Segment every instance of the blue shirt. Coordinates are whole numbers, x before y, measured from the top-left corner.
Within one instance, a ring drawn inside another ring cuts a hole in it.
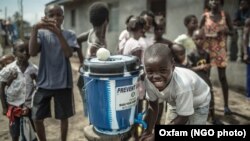
[[[55,34],[49,31],[49,30],[42,29],[38,31],[38,35],[37,37],[40,44],[40,59],[38,75],[37,80],[37,85],[39,88],[50,89],[57,89],[72,88],[73,83],[72,80],[72,71],[70,62],[69,58],[65,56],[58,38]],[[76,35],[71,31],[66,30],[62,30],[62,33],[70,47],[75,48],[73,47],[79,48],[79,46],[77,42]]]

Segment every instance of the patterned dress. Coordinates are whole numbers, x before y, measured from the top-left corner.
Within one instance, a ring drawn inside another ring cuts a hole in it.
[[[227,57],[226,48],[227,50],[226,43],[226,35],[224,34],[216,34],[223,29],[224,29],[228,28],[226,22],[226,18],[224,13],[222,10],[221,15],[222,18],[217,22],[214,22],[211,18],[209,12],[204,13],[205,17],[206,17],[205,22],[204,30],[205,30],[206,37],[207,37],[205,42],[204,44],[204,48],[209,52],[210,56],[211,65],[213,66],[222,67],[226,67],[227,65]]]

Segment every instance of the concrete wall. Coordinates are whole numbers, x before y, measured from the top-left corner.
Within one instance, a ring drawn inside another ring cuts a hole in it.
[[[244,93],[245,95],[246,87],[246,64],[242,63],[233,62],[229,62],[227,67],[226,72],[228,84],[230,89],[238,90]],[[211,80],[214,85],[219,86],[220,86],[220,83],[218,78],[218,74],[217,67],[216,69],[215,67],[211,69]]]
[[[186,32],[186,29],[183,23],[183,20],[186,15],[191,14],[196,15],[199,20],[203,12],[204,0],[166,0],[166,18],[167,28],[166,26],[167,31],[165,36],[171,40],[174,40],[177,36]],[[118,37],[121,31],[126,29],[125,20],[128,16],[132,14],[138,16],[142,11],[147,9],[147,0],[136,0],[138,1],[130,0],[102,0],[110,4],[114,3],[118,3],[118,10],[116,14],[117,17],[118,31],[107,32],[107,38],[109,51],[110,49],[113,54],[115,52],[118,42]],[[89,6],[95,1],[92,0],[85,0],[78,3],[72,3],[64,5],[65,7],[65,14],[64,27],[67,29],[72,29],[78,34],[88,30],[93,26],[89,23],[88,10]],[[245,91],[246,72],[246,68],[245,64],[239,63],[229,62],[227,69],[227,77],[230,88],[237,89],[242,90],[240,91]],[[229,13],[233,19],[234,13],[238,5],[238,0],[225,0],[224,9],[229,12]],[[211,71],[211,78],[214,85],[220,85],[218,78],[217,69],[213,68]],[[71,9],[76,9],[76,26],[73,28],[71,27],[70,14]],[[85,52],[87,45],[86,43],[83,43],[83,51]]]
[[[105,2],[112,5],[112,3],[117,3],[118,5],[118,13],[115,13],[118,17],[117,22],[118,26],[118,30],[116,31],[108,31],[106,35],[107,35],[107,39],[108,49],[114,54],[118,45],[118,37],[121,31],[125,29],[126,28],[125,23],[126,17],[132,14],[135,15],[139,15],[142,10],[146,10],[147,5],[145,1],[146,0],[137,0],[135,4],[131,4],[135,2],[134,0],[102,0]],[[65,9],[65,14],[64,27],[67,29],[71,29],[75,31],[77,35],[88,30],[92,27],[90,23],[89,22],[88,10],[89,6],[95,1],[90,1],[86,0],[88,1],[74,3],[66,4],[64,5]],[[77,10],[76,11],[76,25],[73,29],[71,26],[70,16],[71,12],[69,12],[73,9]],[[87,43],[83,43],[83,47],[86,47],[87,47]],[[112,19],[117,18],[117,17],[110,17],[110,19]],[[83,48],[84,53],[87,49]]]
[[[192,14],[196,15],[199,20],[203,12],[203,6],[204,1],[202,0],[167,0],[167,4],[166,2],[167,7],[166,10],[167,8],[166,14],[167,12],[166,19],[167,26],[166,29],[167,29],[166,36],[168,39],[173,40],[179,35],[187,32],[183,22],[185,16]]]

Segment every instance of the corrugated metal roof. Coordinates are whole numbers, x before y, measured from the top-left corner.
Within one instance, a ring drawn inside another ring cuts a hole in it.
[[[59,4],[59,5],[63,5],[67,3],[76,2],[76,1],[81,1],[81,0],[54,0],[54,1],[52,1],[46,4],[46,7],[47,5],[51,5],[51,4]],[[82,1],[84,1],[82,0]]]

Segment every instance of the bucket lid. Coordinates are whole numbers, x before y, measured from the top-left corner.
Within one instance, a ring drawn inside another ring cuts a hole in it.
[[[139,61],[138,57],[134,56],[122,55],[112,55],[114,56],[110,56],[108,60],[104,61],[102,61],[95,57],[96,58],[93,58],[85,59],[84,64],[84,71],[89,73],[91,75],[119,75],[123,74],[127,72],[132,72],[139,71],[140,67],[139,66]]]

